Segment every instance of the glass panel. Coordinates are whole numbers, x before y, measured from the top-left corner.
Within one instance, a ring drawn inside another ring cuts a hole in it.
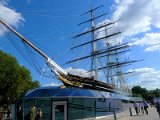
[[[24,118],[24,119],[28,119],[30,117],[30,113],[33,106],[34,108],[34,99],[27,99],[25,100],[24,101],[24,107],[23,105],[22,109],[24,113],[23,112]],[[35,110],[33,110],[33,118],[35,115]]]
[[[68,89],[62,89],[59,91],[60,92],[55,95],[56,96],[69,96],[74,92],[72,90]]]
[[[95,99],[93,98],[84,98],[83,101],[83,117],[86,118],[94,118],[95,116]]]
[[[68,101],[68,119],[71,120],[82,119],[83,117],[83,99],[81,98],[69,98]]]
[[[64,105],[55,105],[55,120],[64,120]]]
[[[25,97],[25,98],[38,97],[48,97],[56,95],[60,90],[58,89],[38,89],[32,92],[26,96]]]
[[[69,98],[68,101],[68,119],[70,120],[74,120],[78,119],[80,120],[84,118],[95,118],[95,113],[96,115],[95,110],[95,99],[93,98],[82,98],[84,99],[80,98]]]
[[[23,120],[23,100],[22,99],[20,100],[17,102],[16,102],[15,106],[16,104],[15,112],[16,110],[16,115],[15,113],[16,117],[16,119],[14,120]]]
[[[41,109],[42,115],[42,119],[47,120],[51,119],[51,99],[43,98],[37,98],[36,100],[35,98],[35,103],[36,111],[39,109]]]

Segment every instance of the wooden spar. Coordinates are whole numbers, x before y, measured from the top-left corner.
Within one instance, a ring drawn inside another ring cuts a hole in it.
[[[106,49],[100,50],[96,52],[93,54],[86,56],[82,57],[69,61],[66,63],[64,64],[67,64],[81,60],[91,57],[97,55],[99,55],[111,52],[117,50],[119,50],[124,49],[129,47],[129,46],[124,44],[124,45],[121,46],[111,47],[111,49],[107,50],[109,49]]]
[[[102,5],[99,6],[88,11],[80,15],[81,16],[85,15],[86,14],[94,11],[104,6]]]
[[[126,50],[114,53],[110,53],[106,55],[100,56],[97,58],[102,58],[107,56],[111,56],[115,55],[122,54],[125,52],[130,51],[128,50],[130,49]]]
[[[91,32],[94,31],[95,31],[102,28],[109,26],[121,20],[120,18],[119,20],[107,23],[105,23],[105,24],[100,26],[93,29],[91,29],[82,33],[79,34],[73,37],[74,38],[76,38]]]
[[[98,16],[85,21],[78,24],[78,25],[82,25],[83,24],[91,21],[101,17],[108,14],[109,13],[105,13],[103,14]]]
[[[109,77],[121,75],[127,75],[132,73],[134,72],[130,72],[120,73],[116,72],[118,73],[111,76],[107,76]]]
[[[30,42],[15,30],[8,25],[0,19],[0,23],[1,23],[14,33],[16,35],[23,41],[30,46],[36,51],[40,54],[46,59],[47,59],[47,63],[50,68],[53,69],[53,67],[55,71],[56,69],[55,73],[57,74],[57,71],[61,73],[62,74],[63,74],[67,75],[68,73],[64,70],[57,64],[52,60],[45,54],[39,49]]]
[[[45,58],[48,59],[48,56],[46,55],[40,50],[30,42],[20,34],[15,30],[8,25],[0,19],[0,23],[1,23],[5,26],[15,34],[23,41],[26,43],[39,53]]]
[[[98,38],[94,40],[81,44],[71,48],[71,49],[75,49],[75,48],[83,46],[87,44],[88,44],[101,40],[105,38],[108,38],[121,33],[122,32],[116,32],[118,33],[114,33],[100,38]]]
[[[106,69],[108,67],[116,67],[130,65],[132,63],[141,61],[143,60],[132,60],[134,61],[129,61],[125,62],[127,61],[123,62],[112,63],[104,67],[98,68],[98,70]]]

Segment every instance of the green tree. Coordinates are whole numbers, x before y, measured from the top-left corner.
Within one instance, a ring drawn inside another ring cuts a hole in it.
[[[160,96],[160,89],[152,90],[147,90],[146,88],[142,88],[139,86],[134,86],[132,89],[132,93],[134,97],[142,97],[147,100],[150,101],[151,101],[155,98],[157,97],[158,99]]]
[[[155,97],[160,98],[160,89],[157,88],[156,90],[153,90],[153,95],[154,93]]]
[[[141,88],[140,86],[136,86],[132,88],[132,92],[134,97],[140,97],[140,96],[144,98],[145,99],[147,99],[148,95],[148,90],[144,88]]]
[[[145,88],[141,88],[140,94],[141,94],[143,98],[147,100],[147,99],[149,95],[149,93],[147,89]]]
[[[23,66],[19,65],[19,64],[16,59],[12,56],[6,53],[4,53],[1,49],[0,52],[0,104],[3,105],[8,105],[15,102],[15,100],[20,98],[24,96],[25,93],[29,90],[34,88],[39,87],[39,82],[37,81],[32,81],[31,74],[30,76],[30,71],[28,70]]]
[[[132,89],[132,93],[136,93],[134,94],[140,93],[141,87],[139,86],[134,86]]]

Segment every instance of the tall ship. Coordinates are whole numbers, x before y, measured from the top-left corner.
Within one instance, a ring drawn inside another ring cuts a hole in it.
[[[121,112],[126,110],[131,104],[131,102],[138,101],[142,101],[142,98],[133,98],[131,92],[128,87],[124,76],[131,73],[129,72],[123,72],[124,67],[128,66],[135,62],[138,62],[138,60],[130,60],[124,57],[130,46],[126,43],[121,42],[118,37],[122,32],[115,30],[115,24],[121,20],[119,20],[102,22],[101,24],[96,24],[95,21],[108,14],[106,13],[96,16],[95,16],[94,12],[103,6],[93,7],[92,4],[90,10],[82,14],[81,16],[85,15],[89,15],[91,18],[77,25],[81,26],[86,24],[90,24],[90,28],[85,31],[74,36],[73,39],[82,39],[88,36],[88,40],[83,40],[83,42],[72,47],[71,46],[71,50],[79,49],[77,50],[81,51],[84,46],[87,48],[85,54],[80,57],[75,58],[65,63],[70,65],[76,63],[81,62],[82,65],[85,60],[89,61],[87,65],[83,70],[71,67],[67,69],[63,68],[41,50],[15,30],[7,24],[2,20],[0,20],[0,23],[4,25],[8,29],[21,39],[22,41],[33,49],[44,58],[45,58],[47,66],[49,67],[51,71],[63,84],[63,86],[55,87],[42,87],[29,91],[22,100],[16,104],[16,113],[14,118],[18,120],[27,119],[27,115],[30,110],[31,105],[34,105],[37,109],[41,108],[43,112],[43,120],[63,120],[94,119],[98,119],[103,116],[109,115],[116,111],[117,112]],[[21,114],[20,117],[17,115]]]

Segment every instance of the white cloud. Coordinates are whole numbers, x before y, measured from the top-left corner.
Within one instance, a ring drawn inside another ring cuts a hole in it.
[[[63,84],[61,83],[56,83],[52,82],[44,85],[42,86],[61,86]]]
[[[142,38],[135,38],[131,40],[135,42],[132,43],[135,45],[142,45],[140,46],[149,45],[155,45],[160,44],[160,33],[146,33],[144,37]]]
[[[133,42],[129,45],[136,45],[145,46],[145,48],[146,46],[145,51],[151,51],[149,52],[155,51],[159,51],[160,49],[160,33],[156,33],[150,32],[152,33],[147,33],[141,38],[133,38],[132,40]]]
[[[113,14],[112,19],[115,20],[123,18],[121,19],[124,19],[119,22],[117,22],[117,27],[118,25],[119,29],[124,31],[124,36],[132,36],[140,33],[150,31],[152,26],[159,28],[160,28],[160,20],[159,22],[160,14],[160,7],[159,0],[140,0],[120,0],[120,2],[116,3],[115,11]]]
[[[119,4],[120,0],[115,0],[116,3]]]
[[[67,72],[73,75],[81,76],[84,77],[88,77],[89,78],[93,76],[93,73],[91,72],[89,72],[83,69],[74,69],[70,67],[66,69]]]
[[[160,44],[160,33],[153,33],[152,30],[153,29],[155,28],[160,29],[160,4],[159,0],[119,0],[115,0],[114,9],[113,7],[114,11],[112,16],[111,19],[115,21],[121,19],[123,19],[115,23],[116,29],[122,31],[121,38],[122,39],[126,37],[128,37],[133,38],[132,40],[136,40],[134,42],[134,44],[143,46],[147,47],[145,46],[149,47],[144,50],[149,51],[154,51],[159,50],[157,44]],[[102,32],[97,35],[98,37],[102,37],[106,34],[103,32]],[[142,33],[145,34],[140,40],[139,35],[138,38],[135,38],[134,37],[141,34],[142,37]],[[104,24],[104,22],[111,21],[107,19],[98,24]],[[120,38],[118,41],[119,42],[120,41],[121,42]],[[101,30],[99,31],[105,31],[103,30],[105,29]]]
[[[117,27],[121,30],[124,31],[123,36],[123,37],[127,37],[129,36],[134,38],[131,40],[135,41],[130,45],[138,45],[146,47],[145,50],[146,51],[152,52],[155,51],[160,51],[160,33],[153,33],[152,31],[153,27],[160,29],[160,20],[159,22],[160,16],[160,7],[159,0],[149,0],[151,1],[145,0],[120,0],[119,2],[115,1],[115,11],[113,14],[112,19],[116,20],[117,19],[123,18],[125,20],[120,20],[122,21],[116,23]],[[135,35],[138,35],[142,33],[146,34],[141,38],[137,37],[135,39]]]
[[[156,45],[154,45],[149,47],[144,50],[146,51],[152,52],[155,51],[160,51],[160,44]]]
[[[110,25],[109,27],[107,26],[97,30],[95,36],[97,38],[106,37],[104,36],[110,35],[114,33],[116,33],[120,32],[117,28],[116,29],[114,25]],[[105,41],[102,42],[107,43],[111,44],[110,45],[110,46],[114,46],[114,45],[122,43],[122,39],[121,36],[117,35],[114,36],[110,37],[109,37],[103,40]],[[102,22],[97,24],[97,27],[104,25],[107,23],[112,22],[112,21],[107,19],[103,21]]]
[[[24,19],[21,14],[16,12],[14,9],[10,9],[7,5],[7,1],[6,3],[7,0],[4,0],[0,1],[0,19],[6,22],[6,23],[15,27],[18,27],[19,24],[24,21]],[[3,35],[3,33],[4,32],[0,31],[0,35]]]
[[[115,0],[114,8],[114,12],[111,19],[116,20],[121,19],[123,19],[115,24],[119,30],[123,32],[122,36],[120,37],[124,38],[129,37],[133,42],[133,43],[129,45],[139,45],[143,47],[145,47],[145,51],[160,51],[160,33],[153,32],[153,28],[154,29],[160,30],[160,1],[158,0]],[[145,67],[147,68],[142,68],[128,71],[133,71],[135,72],[129,75],[133,77],[134,77],[134,85],[139,85],[148,89],[151,89],[160,88],[160,71],[153,68],[151,68]]]
[[[146,67],[145,68],[141,68],[132,70],[128,70],[129,72],[133,72],[134,73],[130,74],[130,76],[135,78],[133,82],[135,84],[133,85],[138,85],[144,87],[148,89],[153,89],[160,88],[160,70],[155,70],[154,68],[150,68]],[[132,84],[131,82],[130,84]]]

